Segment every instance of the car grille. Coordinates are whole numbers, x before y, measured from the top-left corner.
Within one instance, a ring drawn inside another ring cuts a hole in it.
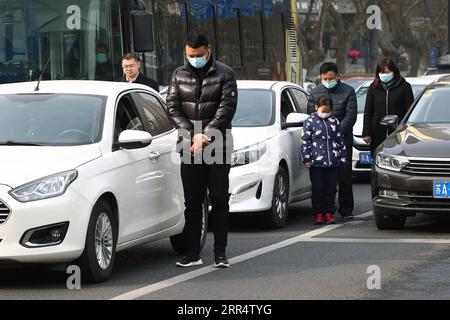
[[[401,195],[402,199],[404,197],[408,199],[412,203],[408,206],[423,208],[450,208],[450,199],[448,199],[434,198],[432,193],[430,192],[420,192],[422,193],[415,192],[411,192],[406,195]]]
[[[404,168],[402,170],[403,174],[404,173],[415,175],[430,176],[450,176],[450,161],[430,160],[410,160],[409,164]]]
[[[10,210],[0,199],[0,224],[3,224],[8,218],[10,214]]]

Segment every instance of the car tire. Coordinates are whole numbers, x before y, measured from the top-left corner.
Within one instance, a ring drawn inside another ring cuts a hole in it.
[[[381,230],[393,230],[402,229],[404,226],[406,222],[406,217],[404,216],[396,216],[388,215],[378,210],[374,209],[374,215],[377,228]]]
[[[200,251],[202,250],[206,242],[207,234],[208,230],[209,214],[209,200],[206,196],[203,203],[202,214],[202,223],[200,243]],[[187,246],[185,230],[179,234],[170,237],[170,241],[173,248],[178,254],[183,254],[187,251]]]
[[[283,167],[279,167],[278,171],[275,177],[274,184],[272,202],[272,206],[267,213],[266,217],[268,226],[275,229],[282,228],[286,225],[288,215],[289,199],[289,180],[288,175],[286,171]]]
[[[111,207],[105,200],[99,200],[93,208],[88,226],[84,251],[78,261],[80,267],[83,282],[90,283],[98,283],[106,281],[112,273],[116,255],[117,233],[117,224]],[[97,254],[100,250],[102,253],[99,259]]]

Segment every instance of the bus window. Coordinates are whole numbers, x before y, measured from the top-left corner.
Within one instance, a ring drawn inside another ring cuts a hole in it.
[[[188,32],[192,32],[192,31],[204,33],[208,38],[213,46],[215,45],[215,39],[214,20],[215,16],[214,7],[210,3],[210,1],[198,0],[189,0],[187,2],[189,11],[188,20]]]
[[[217,9],[217,31],[218,39],[217,37],[219,60],[232,67],[242,66],[241,45],[241,39],[239,27],[239,22],[238,9],[234,8],[225,8],[219,6]]]
[[[247,61],[264,61],[263,44],[263,37],[261,15],[260,11],[254,10],[241,10],[241,25],[243,38],[244,48],[244,63]]]
[[[118,0],[93,0],[89,1],[79,0],[42,0],[38,1],[30,0],[0,0],[0,22],[9,19],[7,28],[0,28],[0,38],[7,41],[0,40],[0,83],[36,80],[41,72],[43,67],[51,55],[51,61],[44,73],[44,79],[92,79],[113,80],[115,67],[113,54],[114,50],[112,44],[111,5],[118,6]]]
[[[282,17],[281,11],[279,7],[272,7],[271,10],[266,10],[264,13],[264,32],[265,40],[264,38],[266,53],[266,57],[268,61],[284,62],[286,58],[285,53],[285,46]]]
[[[167,85],[174,69],[184,64],[184,45],[187,32],[187,5],[185,2],[181,3],[175,1],[157,0],[153,1],[147,0],[147,8],[154,8],[154,18],[156,29],[161,32],[155,32],[155,43],[158,49],[151,55],[159,53],[158,58],[154,63],[160,68],[160,73],[157,78],[146,66],[147,74],[155,79],[161,79],[159,84]],[[146,63],[153,61],[146,57]],[[176,32],[168,32],[168,30],[176,30]],[[150,2],[154,3],[153,7]]]

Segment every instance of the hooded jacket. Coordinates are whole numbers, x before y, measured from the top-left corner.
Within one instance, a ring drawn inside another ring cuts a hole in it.
[[[322,83],[311,92],[311,94],[308,105],[308,114],[315,112],[315,106],[322,96],[329,96],[333,102],[333,108],[332,115],[340,121],[346,145],[349,146],[353,144],[353,127],[356,122],[357,116],[357,103],[355,91],[352,87],[340,81],[339,81],[335,88],[327,89]]]
[[[399,118],[399,122],[405,116],[409,108],[412,104],[414,100],[413,92],[410,84],[402,77],[401,77],[395,81],[394,84],[387,89],[380,85],[379,87],[372,83],[368,89],[365,107],[364,116],[363,136],[370,136],[372,140],[371,145],[371,149],[372,153],[387,137],[390,133],[387,128],[383,127],[379,123],[382,118],[387,115],[397,115]]]
[[[315,167],[337,167],[349,165],[346,156],[346,146],[340,123],[333,115],[325,119],[320,118],[317,113],[314,113],[305,121],[303,130],[304,132],[302,140],[301,151],[303,163],[311,163]]]

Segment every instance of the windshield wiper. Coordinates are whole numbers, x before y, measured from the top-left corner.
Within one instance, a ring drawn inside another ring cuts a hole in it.
[[[25,142],[21,142],[9,140],[7,141],[0,141],[0,146],[44,146],[44,144],[34,143]]]

